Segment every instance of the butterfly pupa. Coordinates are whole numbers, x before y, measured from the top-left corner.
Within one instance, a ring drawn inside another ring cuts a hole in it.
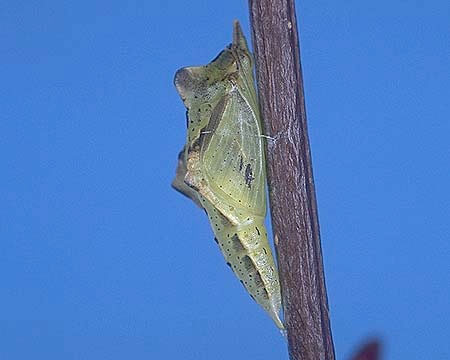
[[[233,42],[228,46],[210,63],[204,66],[186,67],[177,71],[174,81],[177,90],[187,109],[187,137],[186,144],[180,155],[175,179],[172,183],[173,187],[191,199],[205,210],[208,216],[217,242],[226,261],[254,300],[264,308],[279,328],[284,329],[280,316],[281,306],[280,283],[277,269],[267,237],[267,233],[264,223],[266,212],[264,148],[259,110],[253,76],[253,61],[238,21],[234,22]]]

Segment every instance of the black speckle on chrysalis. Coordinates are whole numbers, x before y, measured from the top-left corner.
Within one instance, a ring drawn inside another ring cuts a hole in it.
[[[245,181],[246,185],[250,188],[251,187],[251,183],[254,179],[251,164],[247,164],[245,170]]]

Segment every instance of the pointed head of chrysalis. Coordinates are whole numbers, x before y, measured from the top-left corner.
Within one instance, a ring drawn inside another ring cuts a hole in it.
[[[193,105],[193,100],[200,99],[202,93],[204,98],[206,97],[213,102],[215,96],[221,96],[223,92],[223,79],[233,75],[237,78],[243,73],[252,72],[253,61],[240,25],[236,19],[233,28],[233,42],[222,51],[206,66],[194,66],[181,68],[176,73],[174,79],[174,83],[183,101],[188,108]]]

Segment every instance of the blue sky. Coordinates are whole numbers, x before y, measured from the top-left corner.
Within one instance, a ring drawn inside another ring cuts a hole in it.
[[[269,318],[250,299],[224,263],[203,212],[170,188],[179,149],[185,140],[185,111],[171,81],[179,67],[207,63],[230,41],[232,20],[238,18],[249,35],[247,2],[188,1],[182,2],[158,1],[10,1],[0,4],[0,80],[0,159],[2,167],[0,199],[0,358],[5,359],[237,359],[287,359],[286,345]],[[449,263],[450,163],[450,45],[448,37],[449,1],[304,1],[297,2],[308,118],[333,333],[338,358],[345,359],[361,341],[372,335],[383,338],[385,359],[450,359],[448,304],[450,293]]]

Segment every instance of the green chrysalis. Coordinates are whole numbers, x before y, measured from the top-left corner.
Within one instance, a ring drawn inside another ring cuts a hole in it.
[[[265,160],[260,117],[253,75],[253,61],[240,26],[237,20],[234,24],[233,42],[227,47],[210,63],[204,66],[181,68],[175,75],[175,85],[187,109],[187,143],[180,154],[176,177],[172,185],[179,191],[190,198],[207,212],[217,242],[226,261],[254,300],[266,310],[279,328],[285,329],[280,319],[281,299],[278,273],[268,241],[264,220],[266,214],[265,177]]]

